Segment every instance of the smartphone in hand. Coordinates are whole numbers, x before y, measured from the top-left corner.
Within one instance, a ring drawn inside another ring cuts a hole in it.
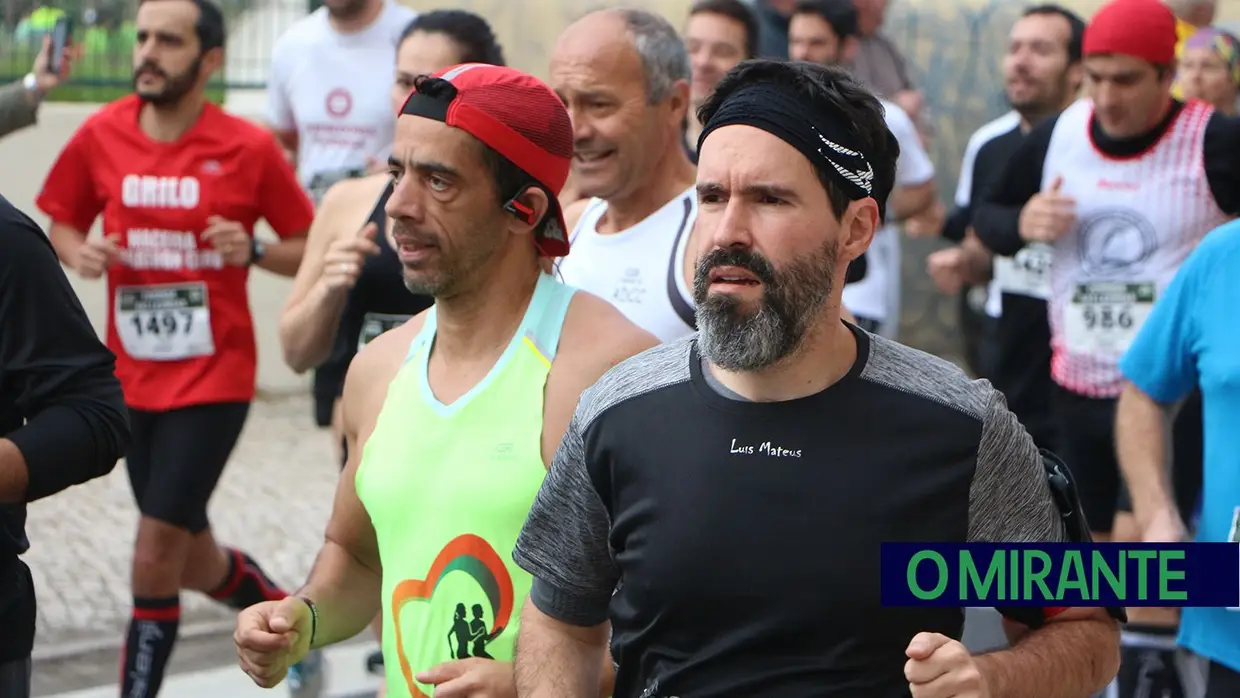
[[[62,16],[56,22],[51,32],[51,43],[48,56],[47,71],[52,74],[59,75],[63,67],[64,50],[72,44],[72,22],[68,17]]]

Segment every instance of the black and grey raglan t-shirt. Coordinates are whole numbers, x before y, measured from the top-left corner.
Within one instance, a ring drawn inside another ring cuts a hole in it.
[[[514,560],[536,578],[529,598],[542,612],[568,623],[587,627],[612,620],[612,653],[619,666],[615,698],[658,696],[800,698],[859,696],[882,698],[909,695],[903,669],[908,642],[921,630],[960,637],[964,612],[957,608],[884,608],[880,600],[880,546],[881,542],[1061,541],[1067,537],[1035,444],[987,382],[971,380],[954,365],[913,349],[855,330],[859,356],[849,375],[821,393],[787,402],[751,403],[713,387],[693,337],[651,349],[615,367],[585,393],[515,547]]]

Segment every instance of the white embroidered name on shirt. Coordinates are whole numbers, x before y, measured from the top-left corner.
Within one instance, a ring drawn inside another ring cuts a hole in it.
[[[750,444],[746,445],[738,444],[737,439],[732,439],[730,450],[730,454],[749,455],[760,455],[781,458],[800,458],[802,455],[802,449],[797,449],[793,450],[776,445],[769,441],[763,442],[757,446]]]

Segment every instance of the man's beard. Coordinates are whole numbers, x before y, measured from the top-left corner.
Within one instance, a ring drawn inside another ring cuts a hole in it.
[[[768,368],[797,351],[821,309],[832,295],[839,248],[832,242],[827,244],[816,253],[797,260],[778,272],[766,258],[752,251],[738,248],[715,249],[700,260],[695,272],[694,295],[699,330],[698,345],[703,357],[723,370],[751,372]],[[709,294],[710,276],[713,269],[727,266],[742,268],[753,274],[762,284],[762,297],[756,301],[747,301],[725,293]],[[754,302],[759,305],[755,310],[745,307]]]
[[[177,104],[188,94],[192,91],[199,76],[202,66],[202,60],[200,56],[182,73],[175,75],[170,75],[149,64],[141,66],[135,70],[133,79],[135,92],[142,101],[157,106],[171,106]],[[154,93],[143,93],[137,92],[137,82],[139,73],[148,68],[156,70],[165,81],[162,89]]]
[[[454,296],[475,279],[480,269],[484,268],[499,252],[505,240],[505,236],[492,234],[475,234],[468,237],[468,243],[457,247],[444,247],[442,236],[417,230],[402,220],[397,218],[393,223],[394,236],[417,239],[424,244],[435,244],[436,253],[421,267],[402,266],[402,279],[405,286],[411,293],[440,299]],[[476,223],[480,230],[495,230],[498,224],[491,217]]]
[[[1070,88],[1066,74],[1051,85],[1051,91],[1043,97],[1035,95],[1032,99],[1019,102],[1007,99],[1009,106],[1028,122],[1035,124],[1041,121],[1045,117],[1055,113],[1067,99]]]

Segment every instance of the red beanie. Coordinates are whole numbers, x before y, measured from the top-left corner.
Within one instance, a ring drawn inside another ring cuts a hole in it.
[[[1169,65],[1174,61],[1177,42],[1176,20],[1172,11],[1159,0],[1112,0],[1096,13],[1086,28],[1083,39],[1083,55],[1088,56],[1098,54],[1118,54],[1136,57],[1157,65]]]

